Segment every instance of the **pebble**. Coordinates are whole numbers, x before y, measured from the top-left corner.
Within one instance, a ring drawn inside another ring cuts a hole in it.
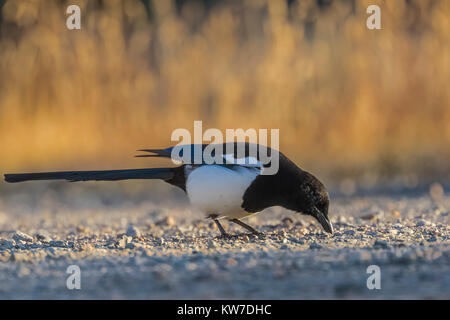
[[[124,236],[120,237],[118,241],[117,242],[117,246],[120,248],[125,248],[127,244],[127,238],[124,234]]]
[[[309,248],[312,249],[320,249],[323,247],[315,242],[312,243],[311,243]]]
[[[376,240],[374,244],[374,247],[379,248],[388,248],[389,246],[387,241],[383,240]]]
[[[371,214],[368,214],[361,216],[361,219],[366,220],[370,220],[368,221],[375,220],[376,216],[374,213],[369,213]]]
[[[395,236],[396,235],[398,234],[398,230],[394,229],[391,229],[389,232],[390,234]]]
[[[126,247],[128,249],[133,249],[139,246],[136,245],[138,244],[136,244],[132,242],[127,242]]]
[[[0,249],[4,250],[11,249],[14,247],[14,242],[6,239],[1,239],[0,237]]]
[[[209,240],[208,243],[208,247],[209,249],[213,249],[217,247],[215,241],[213,240]]]
[[[76,227],[76,231],[79,233],[87,233],[88,229],[87,227],[80,225]]]
[[[157,222],[156,221],[156,225],[165,226],[171,226],[171,227],[176,225],[176,221],[174,217],[168,216]]]
[[[17,231],[13,236],[12,238],[16,241],[32,242],[33,241],[33,237],[20,231]]]
[[[361,216],[360,218],[363,220],[372,221],[384,218],[384,212],[382,211],[378,211],[376,212],[372,212]]]
[[[41,233],[36,234],[36,237],[39,241],[44,242],[50,242],[52,240],[48,233],[44,232],[39,232]]]
[[[421,227],[426,226],[430,224],[431,223],[425,220],[419,220],[421,221],[417,222],[416,226],[419,227]]]
[[[49,245],[53,247],[65,247],[67,246],[65,242],[60,240],[53,240],[49,242]]]

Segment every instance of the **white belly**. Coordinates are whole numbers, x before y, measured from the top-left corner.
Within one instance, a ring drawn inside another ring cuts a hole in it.
[[[203,211],[206,215],[214,214],[232,219],[235,218],[240,218],[251,214],[242,209],[243,196],[246,190],[259,173],[258,169],[252,168],[238,167],[232,170],[218,165],[206,165],[194,169],[188,176],[186,183],[186,191],[192,205]]]

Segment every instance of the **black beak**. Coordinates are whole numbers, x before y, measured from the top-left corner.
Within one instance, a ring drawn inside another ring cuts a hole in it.
[[[315,207],[314,208],[314,216],[320,223],[325,231],[331,234],[333,234],[333,228],[332,224],[326,215],[319,210]]]

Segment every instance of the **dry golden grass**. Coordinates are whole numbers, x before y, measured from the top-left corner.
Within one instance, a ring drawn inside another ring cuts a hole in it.
[[[334,1],[325,9],[320,9],[313,0],[297,1],[288,8],[285,1],[226,1],[206,11],[198,2],[184,5],[178,13],[172,1],[153,1],[151,20],[142,1],[110,0],[103,2],[103,8],[96,7],[96,1],[69,1],[82,7],[82,31],[68,31],[65,26],[65,8],[69,3],[46,0],[7,0],[3,7],[0,41],[0,166],[4,171],[20,170],[137,167],[148,164],[148,160],[136,160],[131,157],[136,148],[169,145],[171,131],[177,128],[192,128],[194,120],[203,120],[203,128],[280,128],[280,149],[304,166],[326,174],[353,174],[368,171],[390,174],[395,171],[440,174],[448,170],[450,137],[449,81],[450,77],[450,0],[416,0],[408,7],[405,0],[357,0],[353,9],[350,1]],[[366,30],[366,7],[374,3],[381,5],[383,31]],[[315,23],[314,32],[308,27]]]

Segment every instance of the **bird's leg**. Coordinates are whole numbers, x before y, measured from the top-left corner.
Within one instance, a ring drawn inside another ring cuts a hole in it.
[[[221,233],[221,236],[225,237],[229,237],[230,235],[225,231],[223,227],[217,219],[213,219]]]
[[[231,219],[230,221],[235,223],[243,227],[252,233],[252,234],[257,235],[261,235],[263,234],[257,231],[257,230],[241,221],[237,219]]]

